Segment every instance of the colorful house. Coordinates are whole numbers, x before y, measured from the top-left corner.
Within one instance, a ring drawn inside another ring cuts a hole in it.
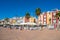
[[[44,25],[42,24],[47,24],[47,14],[43,12],[42,15],[41,13],[39,17],[38,15],[38,23]]]
[[[43,24],[43,14],[41,14],[38,18],[38,24]]]
[[[50,24],[56,25],[58,23],[58,19],[55,18],[55,16],[58,12],[60,10],[53,10],[55,11],[50,11],[44,12],[41,14],[40,15],[39,17],[38,15],[38,24],[43,24],[52,25]]]
[[[47,13],[47,25],[50,25],[52,21],[51,18],[52,20],[52,14],[49,10]]]
[[[34,23],[36,23],[36,19],[34,17],[30,17],[29,20],[29,22]]]

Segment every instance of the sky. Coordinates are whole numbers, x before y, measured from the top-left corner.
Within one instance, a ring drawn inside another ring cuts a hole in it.
[[[15,16],[17,16],[21,17],[25,16],[26,12],[29,12],[31,16],[36,16],[35,11],[36,8],[40,8],[42,12],[50,11],[50,10],[58,8],[59,10],[60,8],[60,0],[0,0],[0,19],[7,18],[5,17],[11,18]]]

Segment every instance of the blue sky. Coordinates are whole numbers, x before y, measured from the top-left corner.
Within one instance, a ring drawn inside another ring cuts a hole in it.
[[[10,17],[8,18],[13,17],[17,15],[20,16],[25,16],[25,13],[28,12],[32,15],[30,16],[37,16],[35,14],[35,10],[36,8],[40,8],[42,12],[51,10],[56,8],[60,9],[60,0],[0,0],[0,19],[7,17]]]

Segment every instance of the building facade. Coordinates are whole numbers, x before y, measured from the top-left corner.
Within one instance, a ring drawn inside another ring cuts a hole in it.
[[[55,11],[50,11],[44,12],[38,16],[38,23],[43,25],[44,24],[50,25],[53,24],[55,26],[57,26],[58,20],[55,16],[58,12],[60,10],[53,10]]]

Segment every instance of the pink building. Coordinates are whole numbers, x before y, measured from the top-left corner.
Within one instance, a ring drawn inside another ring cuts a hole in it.
[[[44,12],[41,14],[40,15],[38,18],[38,23],[41,24],[47,24],[47,14]]]
[[[52,24],[54,24],[55,29],[58,23],[58,19],[56,18],[55,17],[55,16],[58,12],[60,10],[56,10],[52,12]]]
[[[46,11],[43,15],[43,24],[47,24],[47,14]]]
[[[46,25],[50,24],[49,25],[53,24],[55,28],[57,26],[58,20],[55,16],[58,12],[60,10],[53,10],[55,11],[51,11],[47,12],[49,11],[45,12],[44,12],[41,14],[40,15],[38,18],[38,23],[41,24],[48,24]],[[51,17],[51,23],[49,23],[50,21],[49,20]]]

